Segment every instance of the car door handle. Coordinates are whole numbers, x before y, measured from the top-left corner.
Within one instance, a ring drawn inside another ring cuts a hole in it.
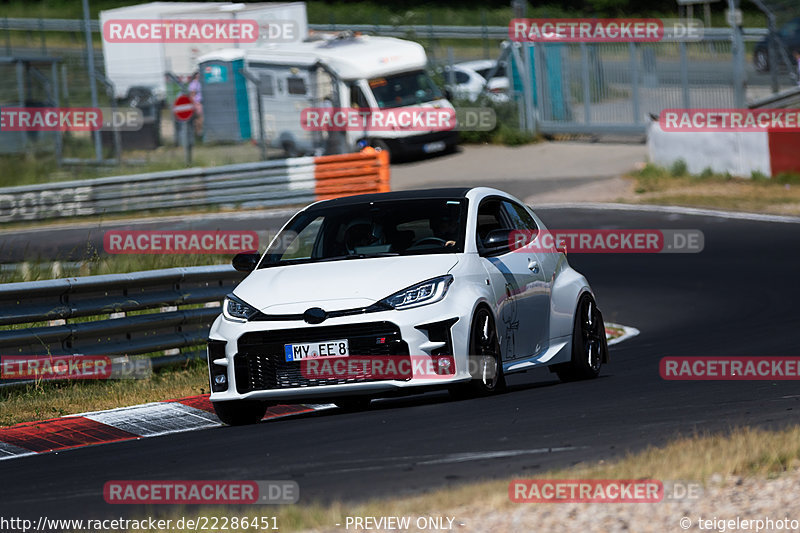
[[[528,269],[532,271],[534,274],[538,274],[540,269],[538,261],[532,260],[530,260],[528,264]]]

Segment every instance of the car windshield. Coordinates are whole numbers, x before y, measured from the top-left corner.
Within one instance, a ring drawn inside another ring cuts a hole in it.
[[[486,79],[489,79],[489,75],[494,67],[488,67],[488,68],[476,70],[476,72]],[[498,66],[493,78],[506,77],[505,67],[501,64],[502,65]]]
[[[441,92],[435,83],[425,71],[420,70],[391,76],[376,78],[369,80],[369,85],[380,109],[415,105],[435,100],[443,97]]]
[[[463,198],[444,199],[416,199],[375,201],[361,204],[311,208],[296,215],[271,243],[259,268],[305,263],[403,255],[415,255],[463,252],[465,239],[466,213],[467,200]]]

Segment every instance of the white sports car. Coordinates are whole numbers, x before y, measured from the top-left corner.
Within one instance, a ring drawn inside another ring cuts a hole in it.
[[[263,254],[239,254],[232,260],[236,269],[250,273],[223,302],[223,311],[211,327],[208,354],[213,406],[222,421],[229,424],[255,423],[263,417],[268,404],[330,401],[345,409],[366,408],[372,398],[444,387],[455,395],[488,394],[504,388],[506,375],[548,365],[563,381],[596,377],[608,356],[603,320],[587,280],[569,266],[564,250],[537,246],[537,235],[547,229],[538,217],[518,199],[496,189],[480,187],[436,189],[360,195],[317,202],[301,210],[288,222]],[[521,247],[514,246],[515,233],[530,236]]]

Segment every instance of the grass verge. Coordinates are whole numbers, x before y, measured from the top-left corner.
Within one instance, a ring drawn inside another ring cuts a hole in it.
[[[229,264],[233,255],[201,254],[153,254],[97,255],[96,251],[90,249],[84,257],[77,261],[65,262],[44,258],[40,261],[32,259],[13,268],[0,270],[0,283],[7,283],[84,276],[126,273],[171,268]]]
[[[35,421],[83,412],[101,410],[203,394],[209,392],[207,363],[203,360],[195,360],[182,365],[170,367],[154,373],[150,379],[140,380],[91,381],[87,380],[73,381],[41,381],[20,387],[0,389],[0,427],[24,422]]]
[[[783,174],[770,178],[755,172],[750,178],[735,177],[728,174],[715,173],[709,169],[696,176],[688,173],[685,163],[678,161],[669,168],[648,164],[641,169],[629,174],[635,181],[633,200],[639,203],[663,204],[777,214],[800,214],[800,174]]]

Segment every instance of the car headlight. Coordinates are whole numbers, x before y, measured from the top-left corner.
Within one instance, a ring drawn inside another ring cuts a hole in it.
[[[405,309],[434,303],[443,299],[450,285],[453,281],[453,276],[448,274],[444,276],[431,279],[412,286],[402,290],[384,299],[380,302],[394,309]]]
[[[229,320],[242,322],[247,320],[259,311],[232,294],[228,294],[223,303],[223,316]]]

